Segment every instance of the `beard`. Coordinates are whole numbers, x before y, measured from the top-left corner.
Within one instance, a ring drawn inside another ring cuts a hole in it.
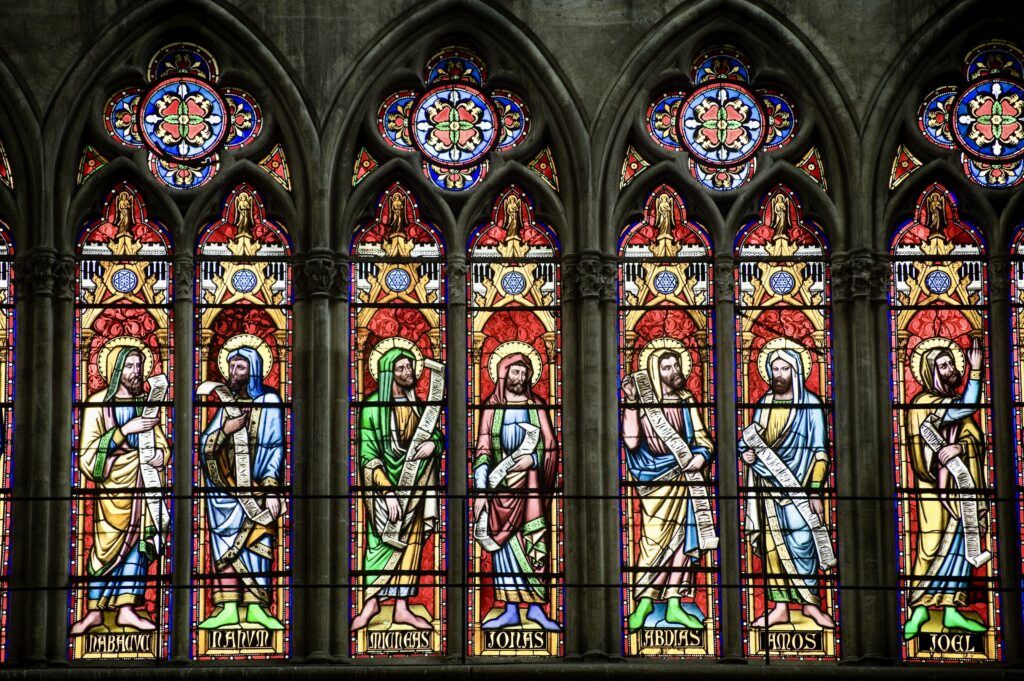
[[[137,375],[133,377],[122,376],[121,385],[133,396],[141,395],[143,391],[143,382],[142,377]]]
[[[411,376],[408,378],[401,378],[397,375],[394,375],[394,383],[401,389],[406,391],[412,389],[415,385],[415,380]]]
[[[947,377],[940,376],[941,387],[943,388],[946,394],[952,394],[956,393],[960,385],[962,377],[958,372],[954,370]]]
[[[242,377],[232,376],[228,386],[235,395],[240,395],[247,392],[249,377],[247,376]]]
[[[772,391],[775,393],[788,393],[792,386],[792,381],[779,378],[773,378],[771,383]]]
[[[662,381],[663,389],[672,392],[677,392],[683,388],[684,384],[683,380],[680,374],[676,373],[668,377],[662,377]]]
[[[526,391],[526,386],[525,381],[510,379],[506,379],[505,387],[508,392],[518,396],[524,395]]]

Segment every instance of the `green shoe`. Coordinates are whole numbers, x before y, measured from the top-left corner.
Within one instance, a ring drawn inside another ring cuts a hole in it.
[[[236,602],[227,602],[217,611],[211,616],[199,624],[199,628],[210,630],[217,629],[226,626],[239,625],[238,606]]]
[[[921,626],[929,621],[929,612],[927,606],[916,606],[905,625],[903,635],[905,640],[911,640],[920,634]]]
[[[639,603],[628,619],[628,627],[630,631],[636,631],[642,627],[647,617],[653,610],[653,599],[645,597],[640,599]]]
[[[703,625],[700,620],[686,612],[682,607],[679,598],[669,598],[665,618],[669,622],[682,625],[689,629],[703,629]]]
[[[943,617],[943,626],[948,629],[960,629],[975,633],[981,633],[987,630],[986,626],[974,620],[967,618],[954,607],[945,607]]]
[[[247,605],[246,622],[256,624],[268,630],[283,630],[284,626],[281,622],[268,613],[258,604],[253,604]]]

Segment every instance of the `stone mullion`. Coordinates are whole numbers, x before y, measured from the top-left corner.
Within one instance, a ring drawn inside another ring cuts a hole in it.
[[[192,519],[193,515],[194,370],[193,303],[194,262],[190,255],[176,257],[173,266],[174,317],[173,322],[173,398],[174,402],[172,455],[173,533],[171,544],[173,553],[172,568],[171,647],[170,658],[178,663],[190,659],[191,633]]]
[[[620,471],[619,462],[618,356],[616,279],[617,275],[617,257],[606,255],[603,262],[599,328],[600,352],[604,362],[603,376],[608,377],[602,381],[603,393],[599,403],[604,406],[600,416],[603,427],[599,435],[601,468],[603,475],[601,489],[605,498],[600,507],[600,545],[613,547],[601,552],[604,562],[601,573],[601,581],[608,585],[619,585],[622,579],[620,547],[623,520],[619,498]],[[604,653],[612,657],[620,657],[622,652],[622,589],[616,586],[608,586],[601,591],[602,620],[605,626]]]
[[[742,546],[739,519],[738,477],[736,447],[736,411],[735,278],[733,257],[727,253],[715,256],[714,269],[715,295],[715,339],[717,347],[716,376],[716,435],[718,490],[721,499],[717,505],[720,543],[719,549],[720,573],[719,584],[729,585],[720,589],[722,658],[727,661],[743,660],[740,551]]]
[[[346,256],[336,254],[330,302],[331,314],[329,332],[337,341],[331,348],[330,361],[324,364],[337,380],[332,385],[331,417],[333,421],[332,436],[329,444],[330,464],[333,471],[330,481],[330,504],[331,530],[327,538],[328,554],[335,576],[330,595],[331,654],[336,659],[344,659],[349,654],[349,623],[350,537],[349,515],[351,506],[348,469],[350,433],[349,428],[349,387],[348,282],[349,265]]]
[[[331,419],[329,408],[332,382],[330,372],[321,370],[330,355],[332,333],[329,300],[335,275],[334,255],[330,250],[317,248],[310,251],[297,269],[296,285],[301,297],[294,310],[293,395],[295,431],[306,435],[292,443],[292,459],[293,519],[303,519],[301,526],[293,520],[293,568],[295,576],[297,612],[293,614],[293,622],[303,622],[303,627],[293,627],[295,645],[293,654],[314,663],[331,660],[331,564],[320,550],[325,537],[331,537]]]
[[[1012,381],[1012,350],[1010,342],[1011,311],[1009,297],[1009,260],[1005,254],[991,256],[989,275],[990,307],[988,362],[991,380],[993,459],[998,500],[995,511],[998,546],[997,558],[1001,585],[1019,584],[1020,555],[1018,548],[1021,542],[1016,519],[1016,457],[1015,453]],[[1004,660],[1020,661],[1022,596],[1018,588],[1009,588],[1001,593],[1001,606],[1004,643]]]
[[[447,572],[449,587],[447,593],[447,657],[454,661],[464,659],[466,648],[467,616],[466,587],[468,557],[467,552],[467,472],[469,464],[467,437],[468,406],[474,397],[467,395],[467,314],[466,309],[467,269],[465,255],[460,252],[450,254],[447,265],[448,299],[447,334],[447,382],[448,408],[447,431],[448,448],[446,468],[447,472],[447,525],[448,539]]]

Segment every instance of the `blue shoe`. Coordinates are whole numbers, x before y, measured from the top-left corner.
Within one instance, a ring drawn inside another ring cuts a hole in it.
[[[499,629],[510,626],[519,626],[521,622],[518,605],[513,603],[506,604],[504,613],[494,618],[483,623],[481,627],[486,630],[490,630]]]
[[[531,604],[527,611],[527,619],[539,624],[545,631],[554,632],[560,632],[561,628],[558,623],[548,617],[540,606],[536,604]]]

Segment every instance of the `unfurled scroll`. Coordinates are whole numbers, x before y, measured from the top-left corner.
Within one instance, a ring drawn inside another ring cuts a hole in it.
[[[444,365],[432,359],[424,359],[424,366],[430,373],[429,385],[427,398],[428,404],[424,407],[406,453],[405,461],[397,484],[395,493],[401,506],[399,517],[396,521],[387,520],[382,523],[381,540],[394,548],[403,549],[407,546],[407,542],[402,540],[400,536],[413,488],[417,481],[417,474],[422,461],[410,458],[424,442],[430,439],[437,426],[441,408],[440,403],[444,393]],[[382,517],[387,518],[386,509]]]
[[[488,489],[494,490],[508,475],[518,459],[524,456],[532,456],[536,449],[540,436],[540,428],[530,423],[518,423],[519,427],[525,432],[524,440],[512,455],[506,457],[489,472],[488,479]],[[489,514],[485,507],[474,521],[473,532],[474,539],[488,552],[497,551],[500,547],[490,535],[488,526]]]
[[[155,548],[159,553],[169,527],[169,513],[162,498],[163,486],[160,472],[167,452],[156,452],[155,427],[139,434],[139,455],[141,476],[145,490],[144,497],[150,515],[155,525],[156,533],[153,539]],[[150,405],[143,409],[141,416],[146,419],[159,417],[160,407],[157,403],[166,401],[168,385],[167,376],[160,374],[149,378],[150,391],[147,400]],[[151,462],[156,460],[160,461],[160,466],[154,466]]]
[[[965,494],[958,499],[965,538],[964,552],[965,558],[973,567],[980,567],[992,559],[991,552],[982,550],[982,546],[978,502],[977,496]],[[920,435],[925,445],[932,450],[934,457],[944,447],[950,444],[939,432],[940,423],[937,417],[933,414],[927,417],[921,425]],[[955,457],[946,462],[945,467],[953,477],[961,491],[975,489],[976,485],[967,466],[959,457]]]
[[[770,471],[772,481],[777,487],[785,488],[784,494],[790,499],[811,531],[820,565],[822,569],[829,569],[836,565],[837,561],[827,528],[817,514],[812,510],[806,493],[801,489],[801,485],[791,470],[765,442],[762,436],[763,428],[759,423],[752,423],[743,432],[743,441],[755,454],[760,463]]]
[[[251,454],[248,441],[249,433],[247,428],[241,428],[231,436],[236,484],[242,490],[252,487],[251,472]],[[237,418],[242,415],[242,411],[236,406],[228,404],[236,399],[226,386],[218,382],[208,381],[201,384],[197,390],[197,395],[204,396],[215,394],[220,401],[226,404],[223,408],[225,420]],[[269,509],[261,508],[256,498],[250,493],[243,492],[235,495],[249,519],[260,525],[268,525],[275,519]]]
[[[661,408],[654,406],[657,401],[649,375],[645,370],[633,374],[629,377],[637,388],[638,400],[643,406],[644,413],[658,436],[672,452],[685,481],[690,484],[689,491],[697,527],[699,549],[708,550],[717,548],[719,541],[716,532],[707,483],[700,471],[685,471],[694,456],[683,438],[668,422]]]

